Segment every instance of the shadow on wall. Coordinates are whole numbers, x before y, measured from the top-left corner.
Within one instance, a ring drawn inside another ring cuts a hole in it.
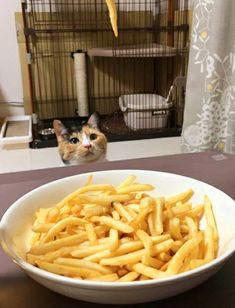
[[[8,116],[24,115],[24,107],[23,103],[15,103],[7,102],[6,95],[5,97],[4,92],[0,87],[0,124],[2,124],[4,118]]]

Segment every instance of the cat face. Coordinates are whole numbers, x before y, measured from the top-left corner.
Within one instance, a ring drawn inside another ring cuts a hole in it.
[[[53,125],[56,135],[58,143],[58,147],[61,157],[62,161],[66,164],[76,164],[90,162],[98,160],[104,159],[106,153],[107,145],[107,140],[105,136],[98,128],[98,119],[96,114],[92,114],[87,123],[82,125],[79,129],[69,131],[63,124],[60,120],[54,120]]]

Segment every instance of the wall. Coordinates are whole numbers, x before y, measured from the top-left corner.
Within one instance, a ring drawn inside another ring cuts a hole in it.
[[[0,102],[23,102],[23,95],[21,77],[19,57],[16,37],[15,22],[14,12],[21,10],[21,0],[1,0],[0,21],[0,44],[1,48],[0,67]]]

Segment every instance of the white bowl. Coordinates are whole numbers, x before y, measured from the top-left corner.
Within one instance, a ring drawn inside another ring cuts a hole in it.
[[[168,173],[140,170],[111,170],[109,171],[94,172],[94,181],[97,183],[105,183],[118,184],[130,174],[136,175],[139,182],[152,184],[157,187],[156,191],[150,193],[153,195],[170,195],[191,188],[195,191],[195,195],[192,200],[194,204],[203,200],[203,196],[207,194],[212,202],[220,239],[219,246],[219,256],[208,264],[190,271],[170,277],[157,280],[152,280],[122,283],[75,280],[50,273],[35,267],[25,261],[24,257],[27,246],[27,242],[26,235],[32,222],[33,213],[40,207],[48,207],[52,206],[66,195],[85,183],[88,174],[82,174],[58,180],[42,186],[28,193],[13,204],[4,215],[0,224],[0,236],[3,248],[10,257],[31,277],[37,282],[54,291],[73,298],[90,302],[112,304],[130,304],[153,301],[169,297],[183,292],[190,289],[204,281],[214,274],[234,252],[235,246],[235,202],[227,195],[221,191],[205,183],[190,178]]]

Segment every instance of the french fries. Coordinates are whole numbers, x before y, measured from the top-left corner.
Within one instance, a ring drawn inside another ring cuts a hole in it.
[[[204,196],[203,203],[193,206],[190,200],[194,193],[192,188],[172,196],[152,196],[148,193],[154,189],[152,185],[138,183],[135,175],[131,175],[116,186],[108,184],[93,184],[93,176],[89,176],[85,185],[67,196],[53,207],[46,209],[41,208],[35,214],[35,220],[32,227],[33,235],[31,241],[31,247],[26,254],[26,260],[33,265],[53,273],[77,279],[111,282],[130,282],[169,277],[201,266],[217,257],[219,236],[211,202],[208,196]],[[200,229],[200,221],[204,216],[206,225],[204,229]]]

